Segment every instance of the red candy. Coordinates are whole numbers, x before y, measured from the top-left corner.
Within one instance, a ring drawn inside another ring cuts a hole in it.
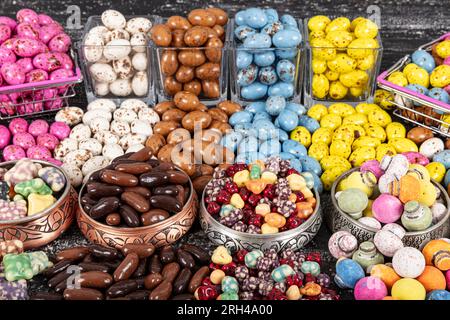
[[[209,203],[208,203],[207,207],[207,211],[211,214],[213,215],[219,213],[220,209],[221,208],[219,204],[215,202],[211,202]]]
[[[198,287],[197,292],[198,300],[214,300],[218,297],[218,293],[214,287],[210,286],[206,286],[202,285],[203,286]]]
[[[225,189],[231,194],[238,193],[239,191],[239,189],[236,183],[232,182],[225,184]]]

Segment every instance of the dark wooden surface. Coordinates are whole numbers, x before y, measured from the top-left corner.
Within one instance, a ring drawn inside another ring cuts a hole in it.
[[[38,1],[0,0],[0,14],[13,16],[17,10],[21,8],[30,7],[39,12],[44,12],[65,25],[71,13],[66,12],[69,6],[78,5],[80,9],[81,27],[90,15],[100,15],[105,9],[116,9],[127,15],[134,15],[153,14],[165,16],[186,14],[190,10],[197,7],[214,6],[222,7],[232,14],[243,8],[251,6],[275,7],[279,12],[285,11],[299,18],[306,18],[318,14],[328,15],[332,17],[343,15],[348,17],[369,16],[374,12],[367,9],[375,4],[379,9],[382,29],[381,34],[384,50],[381,70],[386,69],[405,54],[411,52],[416,48],[450,30],[450,0],[335,0],[306,0],[302,1],[264,0],[216,0],[212,1],[186,0],[86,0],[44,0]],[[325,272],[332,273],[335,262],[327,252],[327,242],[330,235],[329,231],[323,226],[315,240],[306,247],[306,251],[319,251],[323,253],[324,263],[323,268]],[[44,248],[50,254],[67,247],[86,243],[75,225],[59,239]],[[211,244],[207,241],[197,225],[191,233],[182,241],[187,241],[211,248]],[[78,87],[78,96],[71,101],[72,105],[85,106],[85,99],[82,87]],[[45,290],[42,284],[42,279],[38,277],[31,282],[31,291]],[[82,29],[73,29],[69,31],[74,40],[79,39],[82,33]],[[330,205],[329,196],[324,196],[323,203],[323,214],[326,214]],[[351,299],[351,294],[347,292],[341,292],[343,299]]]

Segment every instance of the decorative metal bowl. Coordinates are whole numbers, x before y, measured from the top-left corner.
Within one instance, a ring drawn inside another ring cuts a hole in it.
[[[342,174],[334,183],[331,190],[331,200],[333,205],[325,216],[325,220],[328,227],[333,233],[342,230],[350,232],[360,241],[365,241],[372,240],[377,230],[362,224],[345,213],[338,207],[336,198],[335,197],[336,189],[339,183],[348,176],[359,169],[359,167],[350,170]],[[402,240],[405,246],[414,247],[420,249],[431,240],[448,237],[450,234],[450,211],[449,209],[450,199],[445,189],[439,184],[432,180],[433,185],[440,190],[440,195],[442,198],[447,209],[446,215],[438,222],[425,230],[417,232],[406,232],[406,234]]]
[[[77,192],[71,186],[68,177],[65,172],[58,167],[48,162],[37,160],[32,161],[38,163],[45,167],[53,167],[60,171],[64,176],[66,180],[66,185],[60,196],[52,206],[39,213],[16,220],[0,221],[0,241],[16,239],[21,240],[24,244],[25,249],[37,248],[46,245],[60,236],[64,231],[68,229],[74,218],[75,209],[77,204]],[[9,169],[15,165],[17,161],[1,162],[0,167]]]
[[[125,243],[151,243],[156,247],[160,247],[175,242],[185,235],[194,223],[197,214],[198,206],[198,199],[193,187],[191,180],[189,179],[190,194],[188,199],[182,210],[178,213],[158,223],[152,225],[133,228],[109,226],[93,219],[85,212],[81,204],[81,197],[87,185],[83,185],[80,191],[80,195],[78,200],[77,219],[78,226],[85,237],[91,242],[118,248],[122,247]]]
[[[217,245],[223,245],[233,252],[242,249],[250,250],[259,249],[259,250],[274,249],[278,252],[287,249],[297,250],[301,248],[311,241],[315,237],[319,230],[322,223],[322,218],[320,202],[320,198],[318,192],[314,189],[314,195],[316,199],[316,206],[313,213],[306,222],[294,229],[273,234],[251,234],[234,230],[222,224],[218,221],[206,210],[205,203],[205,192],[204,190],[200,207],[200,220],[201,226],[205,233],[211,241]]]

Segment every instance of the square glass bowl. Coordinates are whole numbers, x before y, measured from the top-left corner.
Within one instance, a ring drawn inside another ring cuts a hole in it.
[[[109,39],[105,39],[106,36],[98,36],[98,34],[104,35],[102,29],[104,28],[100,16],[91,16],[86,23],[82,40],[78,45],[78,53],[84,76],[86,80],[85,87],[87,98],[89,102],[99,98],[106,98],[115,100],[119,102],[124,99],[135,98],[142,100],[149,104],[155,104],[155,98],[151,50],[149,46],[149,39],[147,34],[145,44],[132,46],[125,44],[116,44],[107,46]],[[127,21],[132,18],[141,17],[149,19],[154,26],[157,16],[125,16]],[[110,30],[114,40],[120,39],[124,37],[120,30]],[[121,56],[128,51],[130,51],[125,57],[115,60],[110,57]],[[109,57],[105,57],[105,51],[107,47]]]
[[[230,84],[232,100],[241,104],[246,104],[253,101],[264,100],[272,93],[271,95],[282,95],[289,101],[300,103],[301,101],[302,88],[304,75],[305,55],[305,36],[303,30],[302,19],[297,20],[298,25],[302,39],[301,43],[297,47],[291,48],[279,48],[249,49],[243,47],[242,43],[236,37],[234,33],[236,26],[234,19],[231,19],[231,32],[229,38],[229,48],[231,80]],[[280,79],[280,74],[277,70],[277,65],[283,66],[292,71],[290,76],[284,81]],[[253,59],[249,67],[239,67],[242,60]],[[249,84],[246,80],[251,77],[256,79]],[[256,82],[261,83],[261,77],[263,80],[263,87]],[[255,57],[257,57],[259,63],[255,63]],[[273,62],[269,63],[274,56],[275,58]]]
[[[219,102],[227,99],[229,75],[228,77],[228,54],[227,45],[230,32],[230,21],[224,26],[225,34],[222,40],[223,44],[223,48],[209,47],[198,47],[178,46],[160,47],[150,40],[153,60],[155,88],[156,95],[158,102],[172,100],[174,95],[179,91],[186,90],[195,93],[199,98],[201,103],[207,106],[212,106],[218,104]],[[168,18],[159,17],[156,24],[165,24]],[[174,30],[171,37],[179,36]]]
[[[308,26],[309,19],[305,19],[304,24],[304,28],[306,40],[306,59],[304,97],[304,104],[309,107],[317,103],[328,105],[339,102],[343,102],[354,105],[369,100],[374,94],[376,87],[376,78],[380,68],[383,49],[379,31],[375,39],[378,44],[378,48],[362,47],[348,49],[325,46],[312,46]],[[322,60],[314,57],[324,57],[334,51],[336,55],[345,54],[339,63],[340,67],[343,65],[356,63],[356,67],[351,70],[353,71],[339,73],[329,68],[330,61],[326,61],[326,66],[324,66]],[[345,87],[339,80],[342,74],[348,75],[343,78],[346,84],[352,83],[353,87]],[[351,50],[352,58],[346,53]],[[322,70],[326,68],[324,72],[319,73],[317,70]],[[361,57],[359,60],[355,57]],[[325,90],[327,85],[329,89]]]

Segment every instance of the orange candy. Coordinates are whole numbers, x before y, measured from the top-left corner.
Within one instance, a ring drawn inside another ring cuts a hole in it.
[[[370,271],[370,275],[376,277],[380,278],[383,281],[389,290],[392,286],[393,286],[396,281],[400,280],[400,276],[394,271],[394,269],[386,265],[382,264],[377,264],[372,267]]]
[[[305,286],[300,289],[300,293],[303,295],[310,296],[315,296],[320,295],[321,291],[321,286],[313,282],[309,282],[305,284]]]
[[[422,251],[426,261],[426,265],[433,265],[442,271],[446,271],[450,269],[450,243],[443,240],[430,240],[425,246]]]
[[[245,185],[247,189],[255,194],[259,194],[265,189],[267,184],[263,181],[260,179],[255,179],[253,180],[249,180],[245,181]]]
[[[313,209],[311,203],[305,202],[298,202],[297,204],[296,202],[297,215],[299,218],[304,219],[308,218],[313,212]]]
[[[416,278],[425,288],[427,292],[429,292],[433,290],[445,290],[446,286],[446,279],[444,275],[440,270],[433,266],[426,266],[424,271],[423,272],[420,276]]]
[[[271,226],[276,228],[280,228],[284,226],[286,223],[286,218],[280,214],[276,213],[269,213],[264,216],[264,218],[265,222]]]

